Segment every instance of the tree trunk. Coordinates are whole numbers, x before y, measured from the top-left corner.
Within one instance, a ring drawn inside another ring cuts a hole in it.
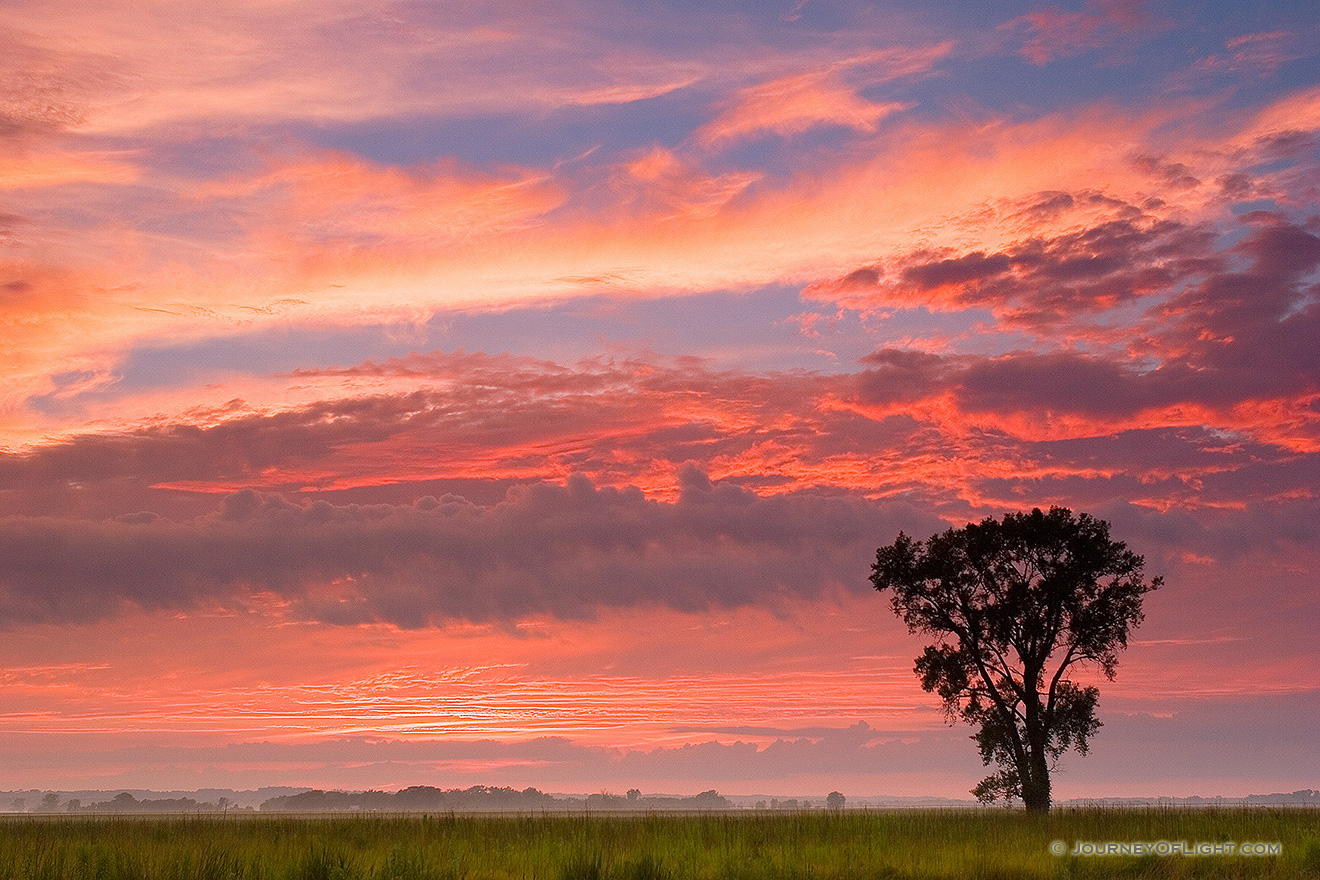
[[[1036,785],[1023,787],[1023,798],[1027,811],[1031,813],[1049,813],[1051,798],[1048,781],[1042,786]]]
[[[1048,737],[1043,716],[1044,711],[1038,690],[1039,674],[1037,667],[1029,666],[1024,669],[1024,680],[1030,683],[1025,705],[1025,733],[1028,767],[1019,769],[1023,800],[1028,811],[1034,813],[1048,813],[1050,806],[1051,796],[1048,758],[1046,752]]]
[[[1042,750],[1038,751],[1033,748],[1029,757],[1031,764],[1027,773],[1021,775],[1022,795],[1027,811],[1033,813],[1048,813],[1051,803],[1051,789],[1048,762]]]

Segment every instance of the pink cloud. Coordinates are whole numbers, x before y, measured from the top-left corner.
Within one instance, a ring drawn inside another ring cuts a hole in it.
[[[610,203],[615,210],[623,206],[635,212],[656,212],[659,222],[678,220],[701,220],[714,217],[733,199],[738,197],[764,176],[758,171],[736,171],[711,176],[689,159],[657,146],[624,165],[610,183]]]
[[[0,190],[29,189],[90,182],[115,185],[132,183],[140,177],[140,171],[134,164],[113,153],[59,153],[35,152],[33,153],[6,156],[0,166]]]
[[[283,119],[345,123],[415,113],[443,114],[624,103],[664,94],[697,81],[713,69],[710,61],[617,56],[606,40],[581,27],[581,19],[592,15],[591,4],[560,4],[553,13],[516,7],[447,11],[442,21],[392,5],[386,15],[345,1],[268,3],[241,0],[219,10],[193,3],[165,8],[133,3],[67,3],[56,17],[20,4],[0,12],[0,22],[11,31],[21,91],[29,94],[34,126],[44,118],[79,131],[127,135],[166,129],[196,131],[221,118],[238,127]],[[373,61],[364,65],[341,63],[349,52]]]
[[[341,152],[269,160],[266,172],[224,181],[209,181],[185,190],[182,195],[241,214],[262,215],[267,227],[254,230],[268,247],[308,248],[389,246],[403,240],[415,245],[424,240],[432,245],[449,240],[504,233],[529,226],[541,215],[563,204],[565,196],[545,173],[519,168],[505,168],[493,173],[476,172],[452,160],[408,167],[383,166]]]
[[[586,279],[609,279],[615,290],[649,296],[818,282],[870,265],[892,264],[922,249],[934,254],[1009,253],[1031,240],[1050,240],[1056,231],[1141,211],[1147,223],[1221,221],[1226,198],[1268,194],[1284,184],[1277,172],[1243,175],[1282,143],[1315,128],[1309,93],[1299,93],[1229,127],[1229,135],[1202,133],[1184,106],[1124,119],[1098,109],[1021,123],[911,123],[880,134],[866,153],[771,184],[742,169],[714,173],[680,150],[628,156],[603,168],[508,168],[479,172],[443,162],[394,169],[331,152],[284,153],[245,173],[202,184],[143,167],[131,183],[61,185],[14,193],[6,209],[21,221],[11,232],[43,274],[82,279],[80,289],[100,290],[79,313],[80,334],[58,333],[59,311],[17,324],[7,346],[12,403],[50,390],[50,368],[108,373],[125,348],[144,340],[201,338],[232,326],[267,326],[290,321],[326,326],[413,321],[452,308],[498,308],[598,292]],[[183,239],[148,228],[126,228],[118,217],[147,209],[164,224],[174,216],[191,231]],[[1163,139],[1160,159],[1146,145],[1153,129],[1175,121],[1187,131],[1182,140]],[[35,437],[63,427],[12,413],[9,427]],[[1123,294],[1096,290],[1095,303],[1118,302]],[[951,177],[967,182],[954,190],[942,184]]]
[[[788,619],[751,609],[719,616],[607,611],[594,623],[553,624],[518,634],[483,629],[413,632],[369,626],[331,632],[319,626],[276,626],[261,614],[229,617],[134,616],[61,631],[78,635],[57,646],[42,630],[14,633],[4,646],[7,710],[0,717],[0,740],[12,756],[2,784],[12,787],[258,786],[279,780],[318,787],[401,787],[408,784],[507,784],[582,791],[617,785],[666,790],[686,779],[729,793],[789,793],[846,788],[851,794],[965,794],[982,771],[962,729],[945,727],[936,703],[920,690],[909,668],[918,645],[873,595],[798,607]],[[1068,761],[1059,795],[1207,793],[1202,785],[1249,785],[1253,774],[1305,786],[1295,772],[1309,744],[1297,723],[1315,700],[1314,673],[1301,663],[1251,674],[1248,643],[1201,638],[1170,646],[1159,638],[1135,643],[1102,700],[1103,731],[1091,757]],[[1239,748],[1242,736],[1269,736],[1283,753],[1269,762]],[[1184,631],[1171,609],[1195,605],[1177,597],[1141,630]],[[117,653],[126,632],[152,632],[129,657]],[[1206,663],[1247,674],[1206,682]],[[1150,741],[1167,744],[1157,768],[1148,754]],[[1151,780],[1197,788],[1151,791]],[[1211,793],[1244,794],[1260,789],[1219,787]],[[1187,753],[1184,764],[1171,764],[1168,755]],[[1262,679],[1279,685],[1261,693]]]
[[[1173,24],[1167,20],[1158,18],[1146,10],[1144,0],[1096,0],[1088,3],[1082,12],[1066,12],[1057,7],[1042,8],[1014,19],[1002,26],[1006,29],[1024,28],[1030,36],[1017,52],[1033,64],[1042,65],[1057,57],[1068,57],[1113,44],[1123,37],[1135,33],[1151,35],[1169,29]]]
[[[1280,30],[1262,33],[1247,34],[1225,41],[1226,55],[1211,55],[1196,62],[1195,69],[1201,71],[1253,74],[1257,76],[1269,76],[1285,63],[1316,54],[1314,47],[1309,46],[1306,38],[1293,32]]]
[[[822,124],[845,126],[863,132],[874,132],[881,120],[912,105],[898,102],[874,102],[859,96],[856,86],[844,82],[844,74],[852,70],[854,79],[864,84],[872,84],[924,72],[951,50],[951,43],[912,49],[883,50],[833,63],[822,69],[792,74],[742,89],[733,96],[722,113],[695,133],[696,140],[708,147],[771,133],[789,137]]]
[[[879,122],[891,114],[906,109],[909,105],[893,102],[875,103],[859,97],[854,89],[836,81],[832,71],[794,75],[745,89],[736,96],[734,105],[697,132],[698,139],[706,145],[715,145],[768,133],[790,136],[822,124],[840,125],[866,132],[874,132]]]

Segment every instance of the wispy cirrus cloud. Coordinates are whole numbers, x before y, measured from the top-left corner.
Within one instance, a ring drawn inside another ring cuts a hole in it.
[[[952,50],[952,43],[946,43],[913,49],[880,50],[835,62],[822,69],[800,72],[743,88],[734,94],[725,111],[695,132],[696,140],[708,147],[771,133],[786,136],[800,133],[818,125],[837,125],[873,133],[881,120],[910,106],[900,102],[871,101],[858,94],[859,87],[873,85],[899,78],[925,73]]]
[[[221,8],[192,3],[164,8],[128,3],[98,4],[77,2],[63,5],[57,17],[33,4],[11,5],[0,17],[19,50],[46,63],[30,65],[18,85],[24,96],[47,94],[68,99],[59,112],[39,108],[25,115],[36,125],[44,120],[84,132],[123,135],[170,127],[195,132],[216,118],[238,128],[290,121],[345,123],[409,114],[468,114],[629,102],[653,97],[696,82],[710,69],[700,57],[674,65],[659,57],[623,56],[608,50],[609,35],[584,26],[592,14],[588,4],[563,4],[553,12],[533,7],[417,10],[397,2],[367,10],[353,3],[241,2]],[[348,54],[372,56],[369,66],[341,63]]]
[[[1283,106],[1249,121],[1232,146],[1243,155],[1204,153],[1187,175],[1168,177],[1169,164],[1131,162],[1151,127],[1169,120],[1119,121],[1103,113],[1009,125],[912,124],[883,137],[879,149],[836,167],[769,184],[754,172],[713,173],[664,150],[608,165],[634,196],[622,199],[592,171],[517,169],[489,172],[435,163],[399,170],[333,153],[267,161],[251,172],[200,185],[139,168],[135,182],[17,190],[9,201],[11,213],[29,219],[13,232],[29,266],[38,254],[44,277],[84,277],[101,293],[87,301],[77,345],[42,316],[16,326],[9,346],[11,393],[50,391],[48,367],[109,370],[118,352],[142,339],[197,337],[220,328],[288,321],[348,324],[405,319],[447,308],[500,308],[597,292],[573,279],[618,276],[618,293],[657,296],[813,281],[844,273],[881,254],[996,251],[1050,235],[1048,230],[1103,215],[1119,220],[1130,205],[1151,223],[1169,219],[1186,224],[1218,215],[1225,195],[1217,180],[1236,180],[1234,193],[1268,192],[1286,171],[1232,178],[1281,132],[1266,133]],[[1068,210],[1032,214],[1023,208],[1042,193],[1063,193],[1074,202]],[[1287,99],[1290,132],[1311,124],[1295,105],[1308,101],[1304,94]],[[126,211],[151,220],[131,230],[113,219]],[[948,174],[973,183],[952,192],[939,184]],[[42,283],[14,268],[12,281],[47,289]],[[159,227],[177,222],[190,229],[184,239]],[[1132,146],[1115,151],[1115,126]],[[1098,172],[1108,181],[1103,194],[1093,187]]]
[[[1226,40],[1224,44],[1225,54],[1214,54],[1207,56],[1196,63],[1193,69],[1198,72],[1217,73],[1248,74],[1260,77],[1272,75],[1283,65],[1291,61],[1313,56],[1316,52],[1307,35],[1285,30],[1278,30],[1269,32],[1244,34]]]
[[[1151,13],[1145,0],[1088,0],[1081,11],[1068,11],[1056,6],[1039,8],[1011,20],[1001,27],[1007,30],[1025,30],[1027,37],[1017,52],[1033,64],[1043,65],[1056,58],[1073,56],[1087,51],[1115,44],[1134,35],[1153,36],[1174,26],[1174,22]]]

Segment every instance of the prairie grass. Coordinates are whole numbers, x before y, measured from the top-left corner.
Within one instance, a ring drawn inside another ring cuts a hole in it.
[[[616,816],[407,815],[183,817],[19,817],[0,820],[0,879],[5,880],[458,880],[848,880],[1008,880],[1012,878],[1320,878],[1320,813],[1307,809],[1061,810],[1043,817],[998,810],[924,810]],[[1049,854],[1050,842],[1155,841],[1279,843],[1281,854],[1266,856],[1061,857]]]

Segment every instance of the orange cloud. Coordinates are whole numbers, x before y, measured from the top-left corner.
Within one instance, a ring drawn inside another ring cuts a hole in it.
[[[135,165],[121,160],[117,153],[60,153],[38,152],[33,154],[8,155],[0,159],[0,190],[43,188],[78,183],[130,184],[139,179],[140,171]]]
[[[1257,113],[1254,117],[1231,142],[1235,146],[1247,150],[1260,148],[1260,141],[1290,133],[1314,132],[1320,128],[1320,87],[1303,88],[1271,103]]]
[[[288,626],[275,608],[239,613],[169,616],[132,613],[116,626],[155,628],[160,634],[137,655],[105,664],[116,644],[109,625],[82,625],[77,659],[49,662],[33,635],[6,646],[9,663],[0,681],[9,697],[8,711],[0,715],[0,738],[21,732],[74,733],[80,725],[127,737],[169,727],[192,738],[314,739],[359,734],[413,741],[569,735],[591,745],[657,745],[672,739],[675,725],[735,724],[796,725],[844,717],[918,730],[940,728],[938,707],[927,706],[901,652],[888,657],[871,629],[837,630],[843,606],[854,614],[871,604],[853,596],[836,596],[817,607],[795,607],[783,618],[752,608],[711,615],[658,610],[604,611],[597,621],[534,620],[515,630],[494,626],[453,626],[442,640],[432,631],[409,631],[381,625],[329,630],[321,626]],[[819,668],[817,658],[794,656],[794,646],[825,634],[832,624],[838,668]],[[626,637],[639,629],[666,633],[664,649]],[[884,628],[892,650],[907,651],[899,627]],[[62,690],[59,713],[36,713]],[[181,673],[161,681],[160,663],[176,665]],[[687,691],[699,679],[699,696]],[[265,682],[254,687],[254,672]]]
[[[880,134],[849,159],[773,184],[742,170],[713,174],[681,151],[658,150],[597,168],[511,169],[477,172],[444,162],[399,170],[329,152],[276,156],[249,174],[201,184],[145,169],[135,182],[104,186],[91,201],[73,184],[42,187],[43,214],[31,192],[20,190],[8,210],[31,219],[13,227],[27,251],[79,283],[78,335],[58,332],[62,311],[16,313],[7,337],[9,429],[27,437],[65,428],[21,410],[24,396],[49,391],[51,372],[77,370],[109,375],[124,350],[144,340],[192,338],[291,321],[324,326],[415,321],[449,308],[498,308],[597,293],[603,283],[621,295],[660,296],[778,284],[819,284],[868,266],[895,267],[921,250],[953,260],[971,253],[1011,252],[1029,241],[1110,221],[1136,209],[1151,223],[1218,220],[1228,198],[1218,180],[1261,154],[1240,152],[1234,137],[1251,146],[1292,116],[1295,126],[1315,123],[1299,111],[1315,98],[1304,91],[1244,122],[1217,122],[1231,134],[1202,131],[1181,106],[1133,117],[1097,109],[1025,122],[911,123]],[[119,198],[154,217],[185,217],[192,236],[124,226]],[[1144,159],[1153,130],[1181,126],[1159,159]],[[930,293],[926,305],[961,309],[954,287]],[[77,202],[79,220],[71,227],[47,206]],[[854,304],[883,309],[873,291]]]
[[[655,212],[659,222],[678,220],[701,220],[713,217],[728,203],[762,178],[762,174],[750,171],[737,171],[714,176],[707,174],[692,161],[678,156],[673,152],[658,146],[622,166],[626,173],[617,175],[611,189],[615,211],[624,206],[634,213]]]
[[[419,115],[445,117],[631,103],[665,95],[703,81],[761,75],[783,62],[782,49],[756,46],[735,60],[721,46],[696,48],[678,55],[637,45],[624,52],[599,28],[600,4],[587,0],[546,5],[508,4],[445,8],[443,15],[394,4],[369,9],[347,0],[235,0],[222,8],[192,0],[167,5],[73,0],[61,5],[58,15],[19,4],[0,11],[12,70],[4,70],[20,95],[17,103],[27,127],[127,136],[166,132],[212,133],[218,120],[237,129],[289,120],[336,124]],[[611,7],[607,14],[617,25],[650,27],[651,20]],[[823,52],[802,51],[803,61]],[[899,52],[890,66],[905,64]]]
[[[869,85],[926,71],[950,51],[952,43],[942,43],[922,48],[882,50],[834,62],[821,69],[792,74],[745,88],[735,93],[720,116],[698,130],[694,136],[698,142],[709,147],[768,133],[790,136],[823,124],[839,125],[869,133],[876,131],[879,121],[912,105],[898,102],[872,102],[857,95],[857,87],[844,82],[842,76],[845,71],[854,71],[854,78]]]
[[[860,98],[854,89],[837,81],[832,71],[793,75],[742,90],[735,96],[733,105],[715,120],[698,130],[696,137],[703,145],[712,146],[765,133],[773,133],[785,136],[799,133],[821,124],[841,125],[865,132],[874,132],[882,119],[911,105],[894,102],[876,103]]]
[[[284,160],[270,160],[264,173],[230,180],[204,183],[184,193],[198,199],[216,202],[262,220],[253,232],[277,239],[289,239],[296,247],[342,245],[350,249],[403,241],[414,247],[515,231],[532,224],[537,217],[563,204],[565,193],[545,174],[523,169],[505,169],[500,173],[481,173],[462,168],[456,161],[441,161],[429,166],[398,167],[383,166],[342,153],[327,153]]]

